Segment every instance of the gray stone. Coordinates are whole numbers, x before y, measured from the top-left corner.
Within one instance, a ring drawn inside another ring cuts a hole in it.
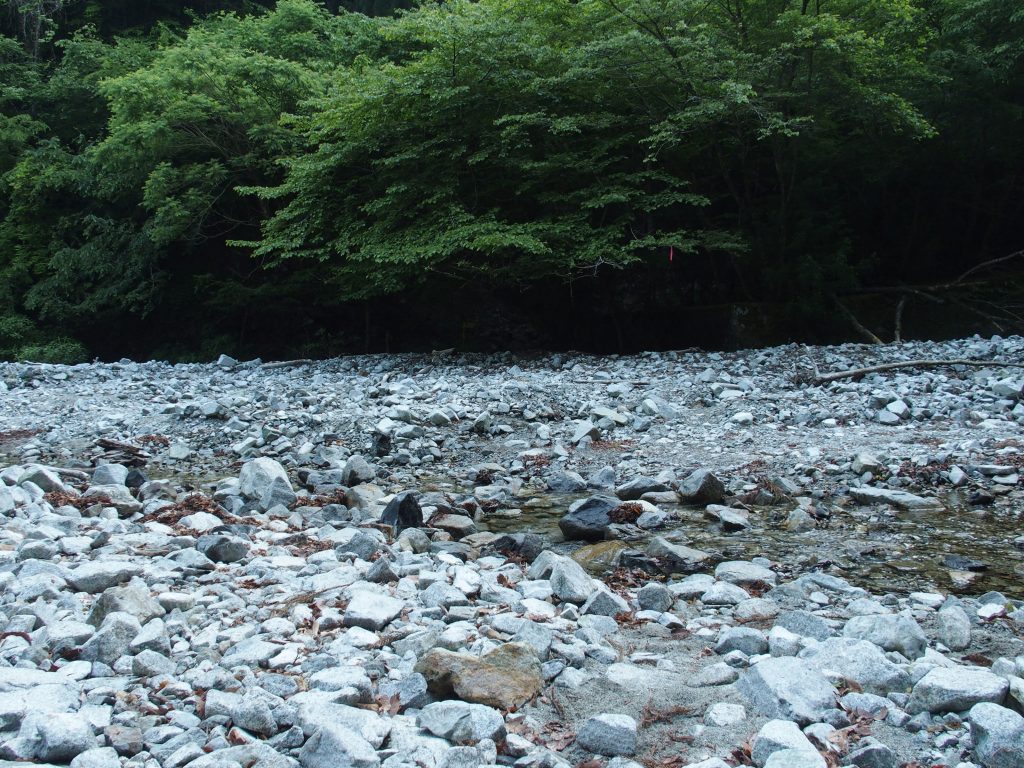
[[[287,473],[283,466],[275,460],[267,457],[260,457],[244,463],[239,478],[239,492],[247,499],[259,501],[275,479],[280,479],[291,488]]]
[[[776,619],[775,626],[783,628],[797,635],[818,640],[824,640],[835,636],[835,632],[823,618],[803,610],[783,611]]]
[[[443,701],[430,704],[423,708],[417,717],[417,725],[435,735],[457,744],[475,743],[487,738],[499,742],[504,739],[506,731],[503,719],[499,711],[488,706],[460,701]]]
[[[53,713],[41,718],[36,725],[38,738],[35,755],[42,761],[68,762],[80,754],[96,746],[92,729],[88,722],[79,714],[69,714]]]
[[[558,557],[551,569],[549,578],[554,595],[564,602],[582,604],[598,589],[593,580],[579,564],[570,558]]]
[[[828,768],[825,760],[818,752],[792,749],[783,749],[771,754],[762,768]]]
[[[153,650],[143,650],[134,657],[132,667],[133,674],[144,677],[148,677],[160,675],[173,675],[176,669],[176,665],[174,661],[166,656]]]
[[[795,722],[777,719],[768,721],[760,730],[753,740],[751,752],[751,758],[756,766],[764,766],[772,754],[779,751],[788,749],[800,752],[810,752],[817,755],[817,751]]]
[[[580,728],[577,734],[577,743],[581,748],[590,752],[606,756],[631,755],[636,752],[638,723],[631,717],[623,714],[605,713],[588,718]]]
[[[706,725],[718,727],[734,727],[745,721],[747,717],[746,709],[741,705],[724,702],[719,702],[710,706],[705,712],[703,720]]]
[[[662,561],[671,572],[691,573],[706,566],[712,558],[710,554],[687,546],[671,542],[662,537],[656,537],[649,543],[646,551],[648,555]]]
[[[709,470],[703,469],[695,471],[679,484],[679,493],[682,503],[698,505],[719,504],[723,501],[725,494],[724,484]]]
[[[570,540],[600,541],[605,538],[612,520],[610,516],[611,512],[620,506],[621,502],[615,497],[598,495],[575,503],[569,506],[569,511],[559,521],[559,526],[565,539]]]
[[[422,509],[413,491],[404,491],[396,495],[392,499],[386,506],[380,518],[381,523],[392,527],[397,534],[409,529],[421,528],[424,524]]]
[[[99,627],[107,615],[117,612],[130,614],[140,622],[147,622],[153,618],[165,615],[165,610],[156,599],[151,596],[145,582],[140,579],[133,579],[129,584],[106,589],[92,606],[87,621],[91,625]]]
[[[293,490],[287,478],[278,477],[273,477],[259,498],[259,509],[265,512],[279,506],[289,508],[296,503],[298,497]]]
[[[345,626],[354,627],[360,627],[371,630],[380,630],[386,626],[401,613],[405,606],[403,601],[386,595],[365,590],[360,590],[355,592],[344,613],[343,622]]]
[[[124,485],[129,473],[129,469],[123,465],[117,464],[104,464],[97,467],[92,475],[91,484],[100,485]]]
[[[982,702],[1002,703],[1006,695],[1009,685],[1007,680],[982,669],[958,667],[946,668],[941,667],[932,669],[915,684],[906,710],[912,714],[924,711],[935,713],[965,711]]]
[[[707,605],[736,605],[750,598],[750,594],[737,585],[722,581],[717,581],[706,591],[702,594],[700,598],[703,603]]]
[[[99,593],[119,584],[129,581],[134,577],[142,574],[144,570],[140,563],[113,561],[89,561],[69,571],[67,578],[68,584],[77,591],[93,594]]]
[[[869,737],[852,748],[846,759],[846,763],[861,768],[897,768],[898,758],[890,747]]]
[[[697,674],[687,681],[689,685],[696,687],[705,687],[727,685],[736,681],[739,676],[739,671],[724,662],[720,662],[710,665],[700,670]]]
[[[878,647],[868,641],[845,637],[828,639],[801,651],[799,657],[823,672],[833,672],[860,685],[864,690],[881,695],[894,691],[905,691],[910,683],[909,674],[886,657]]]
[[[749,512],[743,510],[716,504],[709,504],[705,510],[705,517],[710,519],[717,520],[725,531],[737,531],[746,529],[751,527]]]
[[[659,582],[649,582],[639,589],[637,593],[637,598],[639,606],[642,610],[652,610],[662,612],[667,611],[671,606],[673,602],[672,594],[664,584]]]
[[[835,691],[823,675],[807,662],[790,657],[767,658],[749,668],[737,683],[737,688],[760,714],[774,718],[793,720],[803,725],[820,720],[826,711],[835,708]]]
[[[372,483],[376,478],[376,472],[372,465],[363,457],[359,455],[352,455],[346,462],[342,470],[341,484],[350,487],[366,483]]]
[[[627,501],[640,499],[644,494],[652,492],[663,492],[671,490],[669,486],[653,478],[647,477],[637,477],[616,488],[615,493],[620,500]]]
[[[97,631],[82,647],[80,657],[84,660],[101,662],[111,665],[120,657],[128,654],[131,642],[141,630],[141,625],[136,617],[130,614],[121,612],[114,612],[106,615]]]
[[[1024,768],[1024,717],[1013,711],[993,703],[978,703],[971,708],[968,718],[970,722],[975,755],[984,768]]]
[[[229,563],[238,562],[248,556],[250,549],[249,542],[237,536],[225,534],[207,534],[200,537],[195,545],[197,550],[214,562]]]
[[[924,655],[927,648],[927,639],[920,627],[911,615],[905,613],[856,616],[851,618],[845,626],[843,632],[843,636],[866,640],[888,651],[897,651],[912,660]]]
[[[115,508],[123,518],[134,514],[142,509],[142,503],[134,498],[129,488],[123,485],[97,485],[93,484],[82,495],[83,499],[95,499],[98,503]]]
[[[378,538],[365,531],[359,530],[346,542],[337,544],[335,548],[335,552],[340,555],[350,553],[365,561],[370,561],[375,554],[383,549],[383,545]]]
[[[721,656],[733,651],[739,651],[748,656],[763,654],[768,651],[768,642],[763,632],[752,628],[744,627],[731,627],[722,632],[715,647],[715,652]]]
[[[547,481],[548,489],[555,493],[559,493],[566,494],[583,492],[587,487],[587,483],[578,473],[568,470],[556,470],[547,476]]]
[[[862,486],[860,487],[851,487],[848,493],[856,500],[864,504],[885,503],[907,510],[941,510],[945,508],[938,499],[921,497],[902,490]]]
[[[34,464],[26,467],[18,479],[18,484],[24,486],[28,483],[33,483],[45,492],[62,492],[66,493],[71,490],[61,480],[58,473],[51,469],[38,464]]]
[[[86,750],[78,754],[75,758],[71,760],[70,768],[120,768],[121,764],[118,754],[112,747],[100,747]]]
[[[936,625],[937,639],[951,650],[965,650],[971,643],[971,620],[960,605],[951,605],[938,611]]]
[[[586,601],[580,609],[581,615],[597,615],[613,617],[623,614],[629,613],[629,605],[622,597],[605,588],[596,590]]]
[[[428,687],[426,679],[422,674],[415,672],[397,681],[390,680],[381,683],[379,687],[380,696],[390,699],[397,699],[399,706],[399,711],[403,711],[407,708],[420,708],[429,703]]]

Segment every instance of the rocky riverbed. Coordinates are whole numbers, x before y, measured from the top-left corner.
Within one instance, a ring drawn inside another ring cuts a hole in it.
[[[221,359],[206,366],[124,362],[73,367],[0,363],[0,759],[89,768],[264,768],[522,766],[724,766],[1024,766],[1024,587],[1021,468],[1024,463],[1024,339],[1013,337],[876,347],[780,348],[733,353],[663,352],[632,357],[395,355],[278,363]],[[918,359],[968,362],[888,370],[823,383],[819,375]]]

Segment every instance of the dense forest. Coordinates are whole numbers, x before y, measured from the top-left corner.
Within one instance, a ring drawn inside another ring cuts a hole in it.
[[[0,8],[0,358],[70,361],[126,356],[207,359],[214,354],[311,356],[398,348],[560,346],[615,351],[647,346],[723,345],[784,338],[815,340],[936,333],[1020,331],[1024,297],[1024,5],[1018,0],[454,0],[439,2],[270,0],[3,0]]]

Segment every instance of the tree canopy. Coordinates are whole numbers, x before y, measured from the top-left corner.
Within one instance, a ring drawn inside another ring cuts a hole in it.
[[[0,53],[0,356],[67,359],[124,353],[188,357],[220,351],[286,350],[322,354],[355,345],[354,325],[394,297],[412,314],[454,313],[482,291],[573,303],[581,286],[611,313],[729,302],[772,301],[790,306],[794,318],[829,318],[829,298],[867,286],[905,286],[953,279],[971,267],[1021,248],[1019,222],[1024,219],[1024,10],[1012,0],[453,0],[420,4],[283,0],[137,4],[119,0],[6,0]]]

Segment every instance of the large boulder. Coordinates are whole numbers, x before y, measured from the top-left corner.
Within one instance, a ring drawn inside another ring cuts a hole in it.
[[[622,503],[614,497],[598,495],[576,503],[570,506],[568,513],[559,522],[559,527],[567,540],[599,541],[605,539],[609,526],[612,522],[611,513]]]
[[[421,657],[414,670],[426,677],[429,690],[439,697],[456,697],[462,700],[507,710],[522,706],[539,692],[543,684],[540,662],[531,646],[525,643],[506,643],[481,657],[453,652],[438,648],[433,649]]]
[[[419,503],[413,491],[403,491],[392,498],[385,508],[380,519],[381,523],[392,527],[396,534],[408,528],[421,528],[424,524],[423,514]]]
[[[939,667],[931,670],[914,685],[907,709],[912,713],[926,712],[936,713],[965,711],[982,702],[1001,704],[1005,698],[1009,685],[1006,679],[983,669],[959,667]]]
[[[681,482],[678,491],[682,503],[699,505],[720,504],[725,497],[725,485],[709,470],[701,469],[693,472]]]
[[[457,744],[476,743],[485,739],[496,741],[504,740],[506,733],[504,720],[500,712],[488,706],[461,701],[443,701],[429,704],[421,710],[417,718],[417,725],[432,734]]]
[[[646,554],[654,558],[669,572],[692,573],[706,567],[712,559],[712,554],[670,541],[662,537],[655,537],[648,545]]]
[[[835,708],[836,701],[834,688],[823,675],[806,661],[789,657],[768,658],[752,666],[737,682],[737,688],[746,698],[757,712],[771,718],[791,720],[803,725],[819,721],[828,710]]]
[[[589,752],[607,756],[630,755],[636,753],[638,724],[632,717],[623,714],[606,713],[593,716],[587,719],[578,731],[577,740],[578,745]]]
[[[1024,717],[1013,711],[993,703],[982,702],[975,705],[970,710],[969,717],[976,758],[984,768],[1024,768]]]
[[[922,657],[927,649],[927,638],[913,617],[905,613],[855,616],[848,621],[843,630],[844,636],[868,641],[887,651],[897,651],[910,660]]]
[[[282,480],[290,490],[291,485],[284,467],[276,460],[266,457],[259,457],[245,463],[242,468],[239,479],[239,488],[241,495],[250,500],[257,501],[261,500],[265,492],[269,489],[276,479]]]
[[[889,660],[877,646],[865,640],[844,637],[828,639],[804,649],[798,656],[822,672],[832,672],[858,684],[866,691],[884,696],[893,691],[905,691],[909,685],[910,679],[906,671]]]

